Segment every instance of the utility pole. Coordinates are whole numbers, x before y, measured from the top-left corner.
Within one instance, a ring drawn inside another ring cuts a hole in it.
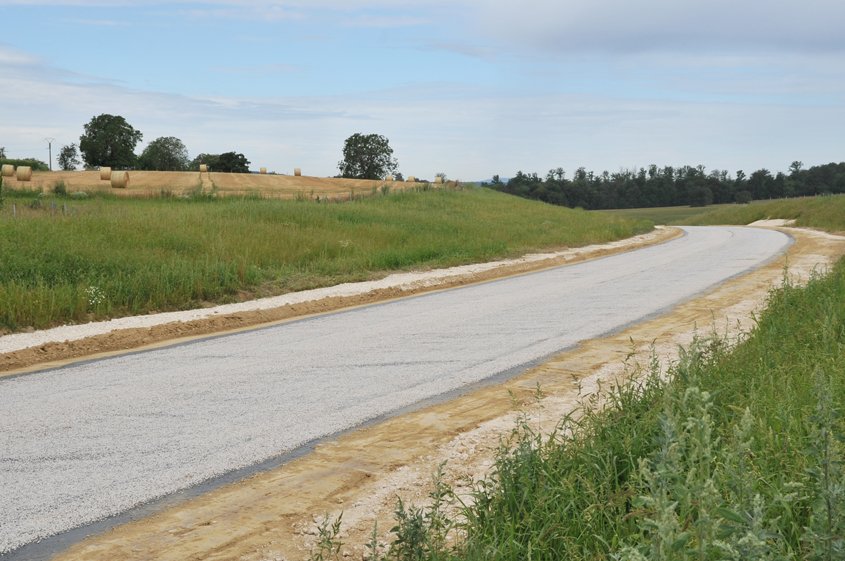
[[[49,170],[52,171],[52,142],[55,141],[55,138],[49,137],[45,139],[48,143],[48,148],[49,158],[48,162],[49,166]]]

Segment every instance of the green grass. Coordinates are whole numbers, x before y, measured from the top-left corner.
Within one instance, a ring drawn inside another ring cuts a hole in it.
[[[689,220],[700,215],[707,213],[714,209],[735,207],[737,205],[712,205],[707,207],[693,207],[687,206],[622,209],[591,211],[600,214],[604,214],[636,220],[648,220],[658,224],[685,224]]]
[[[609,392],[609,405],[602,410],[586,404],[583,417],[563,419],[551,439],[537,435],[525,421],[499,453],[493,478],[476,483],[472,499],[463,507],[441,482],[434,486],[432,507],[421,509],[398,504],[392,549],[369,558],[403,560],[621,560],[625,561],[808,560],[839,561],[845,558],[845,269],[843,260],[828,277],[813,279],[805,289],[788,286],[774,293],[753,334],[731,350],[718,336],[697,340],[665,377],[654,364],[645,378],[637,375]],[[324,547],[314,553],[329,560],[332,550]],[[458,517],[443,505],[457,504]]]
[[[845,231],[845,195],[823,195],[815,197],[784,199],[769,201],[756,201],[746,205],[735,204],[715,205],[704,207],[667,207],[611,210],[594,212],[637,220],[648,220],[658,224],[691,225],[748,224],[757,220],[773,218],[795,219],[797,226],[811,227],[841,232]]]
[[[483,189],[458,191],[401,192],[340,204],[250,199],[121,199],[102,196],[86,199],[40,197],[37,193],[9,193],[0,214],[0,328],[11,330],[156,311],[183,309],[209,302],[223,302],[370,278],[392,271],[420,267],[441,267],[511,256],[542,248],[582,245],[627,237],[651,229],[651,223],[597,215],[528,201]]]
[[[795,219],[797,226],[811,227],[834,231],[845,232],[845,195],[823,195],[815,197],[792,199],[783,199],[767,202],[759,201],[749,205],[729,205],[692,216],[682,222],[677,221],[673,222],[694,225],[717,224],[747,224],[758,220],[772,218]]]

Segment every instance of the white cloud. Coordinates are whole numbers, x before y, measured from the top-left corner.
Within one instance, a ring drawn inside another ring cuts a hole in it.
[[[845,4],[838,0],[770,0],[766,2],[727,0],[650,0],[635,2],[628,0],[523,0],[517,3],[484,0],[478,12],[481,25],[501,40],[559,53],[608,52],[620,55],[631,52],[705,49],[719,51],[739,48],[750,49],[812,51],[845,51],[845,35],[841,31],[841,23],[845,18]]]

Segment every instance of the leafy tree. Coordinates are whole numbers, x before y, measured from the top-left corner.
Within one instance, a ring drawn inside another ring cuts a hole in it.
[[[139,158],[139,167],[142,169],[158,171],[183,171],[189,168],[190,162],[187,149],[180,139],[173,137],[160,137],[150,143],[144,150]]]
[[[5,147],[0,147],[0,160],[5,159],[6,159]]]
[[[343,159],[338,165],[342,177],[347,178],[370,179],[382,179],[396,170],[399,161],[392,157],[393,151],[387,138],[381,135],[356,133],[346,139],[343,150]]]
[[[199,171],[201,163],[207,165],[210,170],[215,171],[218,169],[218,164],[220,155],[201,153],[190,163],[189,169],[195,171]]]
[[[743,191],[738,191],[735,195],[735,199],[736,203],[741,204],[747,204],[751,203],[753,198],[752,193],[746,190],[741,190]]]
[[[108,114],[103,114],[93,117],[84,127],[84,132],[80,139],[79,148],[86,163],[89,167],[107,166],[117,169],[135,167],[137,158],[134,152],[135,146],[140,142],[143,136],[141,132],[135,129],[121,116],[116,116]]]
[[[80,163],[78,150],[76,144],[72,142],[72,144],[63,146],[60,150],[57,161],[61,169],[65,171],[73,171]]]
[[[404,182],[406,180],[405,179],[402,173],[397,171],[397,172],[394,173],[394,181],[400,182]]]
[[[0,159],[0,164],[9,164],[16,167],[25,166],[31,167],[33,171],[49,171],[49,167],[46,162],[33,158],[26,158],[14,159],[7,158],[3,159]]]
[[[243,154],[234,152],[227,152],[219,155],[215,171],[238,173],[249,173],[249,166],[250,162]]]

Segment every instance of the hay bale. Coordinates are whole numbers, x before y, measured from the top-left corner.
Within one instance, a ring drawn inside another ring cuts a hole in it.
[[[385,177],[385,181],[390,181],[390,182],[394,181],[394,176],[392,175],[388,175]]]
[[[295,168],[294,171],[294,175],[298,177],[302,175],[301,169],[299,168]]]
[[[208,168],[207,164],[201,164],[200,163],[199,168],[200,173],[206,173],[208,172]]]
[[[408,179],[407,177],[406,182],[416,182],[416,177],[414,176],[408,176]]]
[[[261,167],[259,171],[260,174],[267,174],[267,168],[265,167]]]
[[[1,172],[2,177],[11,177],[15,175],[15,169],[14,165],[8,164],[3,164],[2,167],[2,174]]]
[[[443,183],[443,179],[442,176],[436,176],[434,182],[436,184],[441,184]]]
[[[111,180],[112,171],[110,167],[100,167],[100,180],[107,181]]]
[[[32,177],[32,171],[31,167],[27,166],[19,166],[16,170],[16,178],[18,181],[25,182],[31,181]]]
[[[110,181],[112,188],[127,188],[129,183],[129,173],[126,171],[121,172],[119,171],[111,172]]]

